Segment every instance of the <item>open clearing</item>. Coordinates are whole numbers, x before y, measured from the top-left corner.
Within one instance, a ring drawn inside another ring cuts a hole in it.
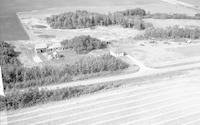
[[[200,57],[199,52],[200,54],[200,49],[199,40],[193,41],[193,43],[189,44],[185,42],[176,42],[176,40],[172,41],[173,40],[165,40],[161,41],[157,40],[139,40],[139,41],[131,39],[125,39],[127,40],[122,40],[117,42],[113,42],[114,45],[117,46],[128,54],[135,58],[136,59],[140,60],[145,65],[148,67],[151,67],[158,68],[171,66],[179,64],[192,63],[200,61]]]
[[[150,79],[147,83],[143,84],[140,82],[137,87],[133,82],[133,85],[129,84],[119,89],[78,98],[76,99],[69,100],[47,104],[37,106],[20,110],[5,112],[1,112],[1,125],[28,125],[46,125],[44,124],[53,125],[114,125],[150,125],[148,124],[155,125],[197,125],[200,123],[199,119],[200,115],[200,91],[199,93],[200,87],[199,83],[200,81],[199,75],[200,71],[198,70],[189,71],[184,73],[186,74],[179,77],[174,77],[169,79],[157,80],[156,79],[152,81]]]

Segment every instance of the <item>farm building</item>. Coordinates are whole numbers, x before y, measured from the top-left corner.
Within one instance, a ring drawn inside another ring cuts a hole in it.
[[[122,50],[119,48],[111,48],[110,51],[110,55],[111,55],[115,57],[121,57],[126,55],[126,53]]]
[[[60,51],[64,49],[62,45],[60,44],[62,43],[56,42],[58,43],[54,43],[50,45],[49,44],[48,51],[52,52],[50,51]]]
[[[42,53],[46,52],[48,47],[47,44],[43,43],[39,44],[37,44],[35,45],[35,49],[36,53]]]

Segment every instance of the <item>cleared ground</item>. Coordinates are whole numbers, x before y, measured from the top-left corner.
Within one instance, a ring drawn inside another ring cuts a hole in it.
[[[177,65],[191,63],[195,63],[199,61],[200,61],[200,57],[198,53],[200,53],[200,49],[199,40],[192,41],[191,45],[185,42],[187,40],[178,40],[180,41],[172,40],[137,40],[139,41],[132,39],[126,39],[117,42],[113,42],[114,45],[117,46],[130,55],[134,58],[141,61],[142,63],[148,67],[159,68],[167,67]]]
[[[146,84],[142,84],[138,86],[133,86],[129,85],[119,89],[80,98],[43,105],[38,106],[15,111],[5,112],[1,112],[1,125],[28,125],[26,124],[33,125],[99,125],[167,125],[198,125],[200,122],[199,117],[200,119],[200,90],[200,86],[199,84],[200,80],[199,76],[200,70],[194,70],[189,72],[181,77],[175,77],[167,80],[163,79],[165,81],[158,81],[154,80],[152,83]]]

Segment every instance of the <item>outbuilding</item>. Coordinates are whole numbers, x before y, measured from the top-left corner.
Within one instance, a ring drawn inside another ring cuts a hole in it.
[[[59,51],[63,50],[63,47],[60,42],[56,42],[58,43],[54,43],[50,45],[49,44],[48,51],[52,52],[53,51]]]
[[[111,55],[115,57],[121,57],[126,55],[126,53],[122,50],[119,48],[111,48],[110,51],[110,55]]]
[[[35,51],[38,53],[42,53],[46,52],[48,47],[47,44],[43,43],[39,44],[36,44],[35,47]]]

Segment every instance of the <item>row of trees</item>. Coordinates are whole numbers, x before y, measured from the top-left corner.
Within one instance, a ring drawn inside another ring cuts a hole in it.
[[[176,26],[164,28],[158,28],[152,27],[147,29],[143,35],[140,35],[135,38],[141,39],[145,38],[146,39],[154,38],[175,39],[184,38],[195,39],[199,39],[200,37],[200,28],[196,27],[198,28],[182,28],[176,25]]]
[[[15,90],[10,93],[5,96],[7,97],[1,97],[0,95],[0,111],[5,110],[12,110],[27,107],[33,106],[37,104],[39,104],[46,103],[52,101],[57,101],[71,98],[86,94],[92,93],[103,90],[111,88],[120,86],[120,83],[116,84],[110,83],[107,83],[103,84],[98,84],[93,85],[83,86],[72,87],[54,90],[39,90],[38,88],[30,89],[26,91],[21,91]]]
[[[52,28],[59,29],[71,29],[84,28],[93,27],[99,25],[107,26],[110,25],[122,25],[123,27],[130,28],[135,27],[133,28],[140,29],[144,29],[145,27],[145,25],[141,17],[142,16],[146,15],[146,14],[145,10],[138,8],[137,9],[133,9],[129,10],[114,12],[115,13],[103,14],[95,13],[84,11],[79,10],[75,12],[69,12],[57,15],[52,15],[51,17],[47,17],[47,22]]]
[[[87,74],[92,74],[101,72],[106,71],[114,71],[124,69],[128,67],[128,64],[112,56],[108,55],[103,55],[105,56],[97,57],[90,57],[84,58],[71,65],[66,65],[61,68],[53,67],[44,67],[42,68],[38,67],[28,68],[12,66],[4,68],[3,71],[3,80],[7,89],[18,88],[25,88],[29,87],[40,86],[48,84],[65,82],[72,81],[75,76]]]
[[[83,36],[79,36],[72,38],[74,39],[69,40],[65,40],[61,42],[62,46],[64,46],[65,49],[74,49],[72,50],[77,51],[75,52],[79,54],[82,53],[87,53],[93,50],[98,49],[102,49],[107,48],[107,42],[99,40],[100,39],[93,38],[89,36],[81,35]]]
[[[200,19],[200,15],[198,13],[194,15],[196,16],[191,16],[184,14],[174,14],[160,13],[156,13],[154,14],[148,14],[144,17],[146,18],[161,19],[195,19],[199,20]]]

